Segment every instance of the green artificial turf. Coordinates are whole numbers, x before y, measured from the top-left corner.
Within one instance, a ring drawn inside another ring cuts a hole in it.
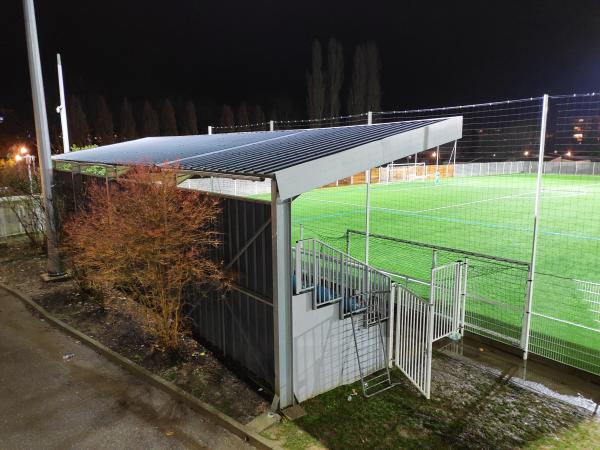
[[[544,175],[542,185],[536,275],[534,286],[533,311],[559,320],[536,316],[532,318],[531,351],[600,374],[600,320],[574,279],[600,283],[600,177],[569,175]],[[370,185],[370,233],[527,262],[531,261],[536,181],[535,175],[519,174],[441,179],[438,184],[432,180]],[[519,340],[527,282],[527,266],[471,257],[469,277],[467,313],[471,322],[512,339],[512,344]],[[342,250],[346,248],[347,229],[365,231],[365,184],[318,189],[302,195],[292,203],[293,241],[299,238],[301,223],[304,237],[316,237]],[[385,239],[370,238],[369,263],[380,269],[429,281],[432,262],[432,249],[398,243]],[[364,261],[364,235],[350,233],[350,254]],[[462,254],[439,251],[436,256],[439,264],[462,258]],[[411,282],[410,287],[423,296],[429,295],[426,287]],[[571,325],[560,320],[582,325],[588,329]]]

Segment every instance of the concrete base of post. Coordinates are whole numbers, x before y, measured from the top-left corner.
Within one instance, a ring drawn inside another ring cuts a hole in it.
[[[60,274],[51,274],[47,272],[40,274],[41,279],[45,282],[51,282],[66,281],[71,279],[72,278],[72,274],[68,272],[67,272]]]

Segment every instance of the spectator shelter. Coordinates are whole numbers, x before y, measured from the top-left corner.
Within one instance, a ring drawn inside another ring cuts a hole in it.
[[[187,313],[192,317],[194,335],[246,370],[273,391],[282,408],[331,388],[388,366],[394,343],[390,318],[394,317],[394,302],[390,305],[391,282],[381,273],[332,249],[328,250],[311,239],[293,244],[291,233],[291,206],[294,199],[304,193],[356,174],[462,138],[462,117],[445,118],[330,128],[188,136],[146,138],[54,156],[55,176],[59,192],[75,201],[85,184],[93,181],[85,169],[88,165],[105,167],[104,178],[116,177],[132,164],[147,164],[174,168],[183,187],[187,179],[214,180],[242,180],[261,184],[270,183],[270,200],[264,196],[218,194],[205,182],[206,190],[222,198],[222,217],[219,225],[224,241],[222,255],[225,265],[236,274],[235,284],[225,297],[191,300]],[[375,333],[362,343],[356,338],[361,329]],[[382,356],[362,358],[361,351],[370,349]],[[362,312],[365,316],[357,323],[356,313]],[[360,373],[350,370],[349,366],[358,367]],[[375,339],[375,350],[368,343]]]

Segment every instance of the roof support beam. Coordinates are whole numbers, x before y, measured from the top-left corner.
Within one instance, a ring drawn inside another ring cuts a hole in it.
[[[278,190],[277,183],[273,180],[271,194],[272,203],[271,210],[272,239],[273,283],[274,342],[275,392],[279,399],[279,408],[282,409],[293,404],[292,339],[292,326],[291,307],[292,293],[291,278],[292,274],[291,263],[291,200],[281,200]]]

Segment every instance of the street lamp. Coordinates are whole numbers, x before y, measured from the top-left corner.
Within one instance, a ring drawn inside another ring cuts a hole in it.
[[[15,160],[17,163],[23,160],[25,160],[27,164],[28,176],[29,181],[30,193],[32,196],[34,193],[33,189],[32,168],[35,160],[35,156],[28,154],[29,150],[24,146],[20,148],[19,153],[15,155]]]

